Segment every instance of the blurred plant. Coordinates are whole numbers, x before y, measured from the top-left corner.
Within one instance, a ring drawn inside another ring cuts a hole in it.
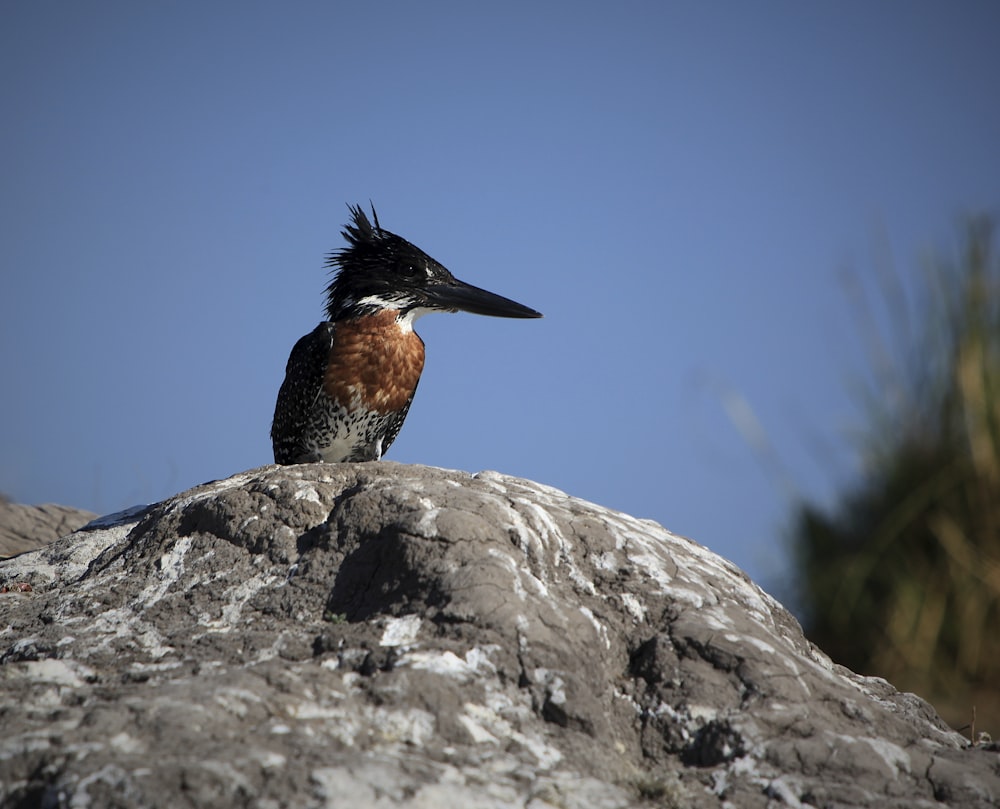
[[[953,726],[967,725],[978,702],[980,724],[1000,721],[1000,437],[1000,262],[993,251],[993,225],[989,218],[969,219],[957,262],[938,259],[928,265],[919,306],[919,333],[912,335],[900,284],[883,273],[882,296],[892,324],[896,352],[883,350],[881,341],[873,342],[873,372],[865,398],[867,425],[859,438],[865,464],[861,482],[830,513],[808,502],[797,506],[792,535],[796,566],[801,575],[796,589],[808,635],[835,660],[861,673],[878,675],[929,700]],[[861,314],[870,335],[878,332],[869,308]]]

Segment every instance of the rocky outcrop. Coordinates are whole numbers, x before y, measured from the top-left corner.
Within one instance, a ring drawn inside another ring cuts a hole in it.
[[[0,560],[42,546],[79,528],[98,516],[88,511],[62,506],[49,504],[35,506],[11,503],[0,494]]]
[[[995,749],[971,748],[920,699],[836,666],[806,641],[793,617],[731,564],[657,525],[575,499],[554,489],[490,472],[476,475],[385,463],[265,467],[196,488],[150,508],[107,518],[39,550],[0,563],[0,582],[28,582],[33,590],[0,595],[0,724],[0,802],[4,806],[228,807],[438,806],[501,807],[853,807],[988,807],[1000,800],[1000,759]]]

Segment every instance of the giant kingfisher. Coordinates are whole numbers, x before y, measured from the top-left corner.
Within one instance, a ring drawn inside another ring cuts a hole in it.
[[[412,402],[424,363],[424,343],[412,328],[418,317],[433,311],[463,311],[483,315],[514,318],[541,318],[541,313],[513,301],[456,279],[445,267],[408,241],[382,228],[372,206],[373,225],[360,206],[349,206],[353,221],[341,232],[348,246],[329,254],[327,265],[334,275],[326,290],[326,320],[296,342],[290,355],[276,404],[271,430],[275,463],[283,464],[317,462],[356,462],[381,459],[398,434]]]

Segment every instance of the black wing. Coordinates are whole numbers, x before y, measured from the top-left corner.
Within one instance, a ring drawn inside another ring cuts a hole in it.
[[[275,462],[279,464],[291,464],[320,460],[308,438],[313,408],[322,391],[323,378],[334,336],[335,326],[332,322],[322,322],[311,332],[298,340],[292,350],[286,365],[285,377],[278,394],[270,433],[272,441]]]

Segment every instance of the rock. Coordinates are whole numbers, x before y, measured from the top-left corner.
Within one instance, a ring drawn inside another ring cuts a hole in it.
[[[0,674],[4,697],[0,717],[0,804],[7,806],[225,807],[442,806],[499,807],[880,807],[993,807],[1000,798],[1000,758],[995,749],[971,748],[920,699],[839,667],[807,642],[794,618],[729,562],[657,525],[575,499],[549,487],[488,472],[476,475],[384,462],[261,468],[201,486],[154,506],[104,519],[39,550],[0,563],[0,582],[28,581],[33,592],[0,595]]]
[[[37,506],[10,503],[6,498],[0,495],[0,559],[8,557],[37,548],[76,530],[98,516],[90,512],[63,506],[48,504]]]

